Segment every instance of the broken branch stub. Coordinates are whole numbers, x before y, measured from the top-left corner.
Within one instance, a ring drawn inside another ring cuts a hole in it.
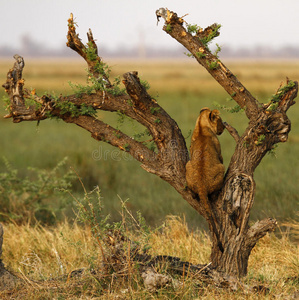
[[[14,57],[16,60],[12,69],[8,71],[6,82],[2,85],[9,97],[10,103],[8,109],[10,113],[3,118],[13,118],[13,123],[18,123],[25,120],[29,121],[42,120],[46,118],[44,114],[44,109],[49,103],[49,99],[45,96],[40,98],[36,96],[34,91],[30,92],[24,88],[24,80],[22,76],[23,69],[25,65],[23,57],[16,54]],[[26,100],[33,100],[37,105],[33,105],[30,103],[26,104]]]

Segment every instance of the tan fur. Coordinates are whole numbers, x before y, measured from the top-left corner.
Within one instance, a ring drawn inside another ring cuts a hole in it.
[[[224,174],[225,170],[221,153],[221,147],[217,135],[220,135],[225,129],[218,110],[211,111],[209,108],[204,108],[197,119],[191,142],[190,152],[191,158],[186,167],[186,178],[188,187],[193,191],[199,195],[207,215],[206,216],[210,222],[219,242],[219,237],[210,203],[208,199],[208,196],[222,187]]]

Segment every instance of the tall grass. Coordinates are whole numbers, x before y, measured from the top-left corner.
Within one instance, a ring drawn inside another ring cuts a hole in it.
[[[251,292],[247,292],[241,288],[233,292],[229,290],[206,286],[199,282],[193,274],[186,271],[185,277],[179,277],[173,287],[169,286],[152,293],[144,288],[143,282],[133,270],[115,277],[106,284],[104,278],[99,277],[93,271],[101,261],[101,253],[89,226],[82,227],[76,224],[61,223],[56,228],[50,229],[25,225],[21,226],[16,226],[12,224],[5,225],[4,229],[5,233],[3,259],[11,269],[17,270],[19,274],[26,282],[24,286],[15,291],[0,293],[1,299],[139,299],[237,299],[292,299],[299,287],[298,278],[299,269],[298,252],[298,246],[291,242],[289,234],[284,233],[280,239],[274,235],[268,235],[261,240],[253,250],[249,262],[249,274],[243,282],[249,286],[263,286],[269,289],[267,296]],[[211,240],[204,232],[190,229],[184,220],[175,216],[168,216],[165,223],[160,230],[152,233],[148,242],[151,247],[150,251],[151,255],[172,255],[194,263],[207,263],[209,260]],[[298,238],[298,223],[292,222],[287,225],[292,229]],[[132,239],[140,240],[140,236],[132,231]],[[77,275],[82,271],[83,276],[72,276],[77,269]]]

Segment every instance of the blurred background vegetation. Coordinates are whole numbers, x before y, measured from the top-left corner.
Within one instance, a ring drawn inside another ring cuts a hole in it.
[[[140,211],[148,223],[154,226],[160,224],[169,214],[184,216],[190,228],[206,228],[206,223],[181,197],[172,187],[156,176],[147,173],[141,168],[139,163],[126,154],[104,143],[93,140],[88,132],[74,125],[54,120],[44,120],[37,126],[37,122],[24,122],[14,125],[11,120],[0,117],[1,146],[0,151],[0,202],[2,209],[0,220],[12,220],[17,223],[38,221],[52,225],[67,218],[71,220],[75,218],[73,197],[61,191],[68,188],[75,197],[83,195],[84,191],[76,175],[69,173],[75,171],[81,178],[87,190],[93,190],[97,185],[101,188],[105,214],[111,214],[112,220],[118,220],[120,216],[121,200],[128,200],[128,206],[133,212]],[[137,70],[141,79],[147,80],[151,87],[148,91],[159,103],[178,123],[189,147],[190,143],[190,135],[201,107],[217,108],[217,103],[232,108],[235,104],[226,93],[210,75],[193,60],[188,58],[177,60],[117,60],[106,61],[111,68],[111,77],[117,76],[129,71]],[[292,123],[292,129],[287,143],[279,144],[273,153],[265,157],[255,173],[256,186],[256,197],[251,216],[252,220],[273,217],[279,221],[298,218],[299,204],[299,119],[299,106],[295,105],[289,110],[288,115]],[[25,67],[23,75],[26,88],[35,88],[39,95],[46,93],[60,95],[66,95],[72,92],[68,82],[86,84],[86,67],[83,61],[75,60],[51,60],[41,59],[29,60],[25,58]],[[259,101],[266,102],[285,80],[287,75],[291,80],[299,80],[299,61],[280,61],[232,60],[225,63],[229,68]],[[134,135],[145,130],[126,119],[122,123],[117,114],[98,111],[98,116],[106,122]],[[233,114],[221,109],[222,119],[236,128],[241,135],[248,121],[243,113]],[[220,139],[225,166],[228,165],[236,143],[228,133],[224,132]],[[14,63],[13,59],[0,61],[0,84],[5,82],[7,72]],[[0,116],[6,115],[5,109],[1,107]],[[0,89],[0,98],[4,97],[4,90]]]

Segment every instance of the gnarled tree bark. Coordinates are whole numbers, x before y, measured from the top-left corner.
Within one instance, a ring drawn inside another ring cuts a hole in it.
[[[8,72],[6,81],[3,85],[10,98],[10,112],[5,118],[11,117],[14,122],[44,120],[50,116],[59,118],[68,123],[73,123],[90,132],[93,139],[106,142],[132,155],[146,171],[157,175],[174,187],[182,196],[199,214],[206,216],[199,197],[186,186],[185,169],[189,156],[184,138],[178,125],[156,101],[149,95],[139,79],[137,71],[123,74],[123,83],[128,93],[115,93],[115,86],[110,82],[109,77],[103,68],[103,63],[98,54],[98,50],[91,31],[88,32],[88,44],[84,45],[77,35],[72,15],[68,23],[67,46],[74,50],[87,62],[89,73],[95,86],[92,93],[82,93],[78,95],[61,96],[58,100],[50,96],[39,97],[34,91],[29,91],[23,88],[22,72],[25,64],[23,58],[17,55],[15,57],[16,61],[12,69]],[[280,89],[267,105],[260,104],[220,60],[217,56],[212,54],[207,45],[207,41],[219,35],[219,26],[213,25],[192,35],[186,28],[186,22],[175,13],[161,7],[156,13],[158,18],[162,17],[166,23],[162,29],[188,49],[193,56],[232,97],[245,112],[249,121],[247,129],[241,136],[230,124],[224,124],[236,142],[236,147],[225,176],[222,190],[210,196],[210,200],[223,249],[219,249],[218,242],[213,227],[209,224],[213,243],[211,257],[211,267],[219,271],[239,277],[246,276],[249,254],[260,238],[277,227],[274,219],[266,219],[249,226],[249,217],[255,193],[254,171],[266,153],[277,143],[286,141],[290,130],[290,122],[286,113],[297,95],[298,84],[288,80],[286,86]],[[84,113],[83,107],[114,112],[121,112],[146,127],[156,145],[155,151],[117,129],[103,122],[90,113]],[[29,106],[25,103],[29,99],[36,104]],[[72,108],[66,111],[65,105],[72,104]]]

